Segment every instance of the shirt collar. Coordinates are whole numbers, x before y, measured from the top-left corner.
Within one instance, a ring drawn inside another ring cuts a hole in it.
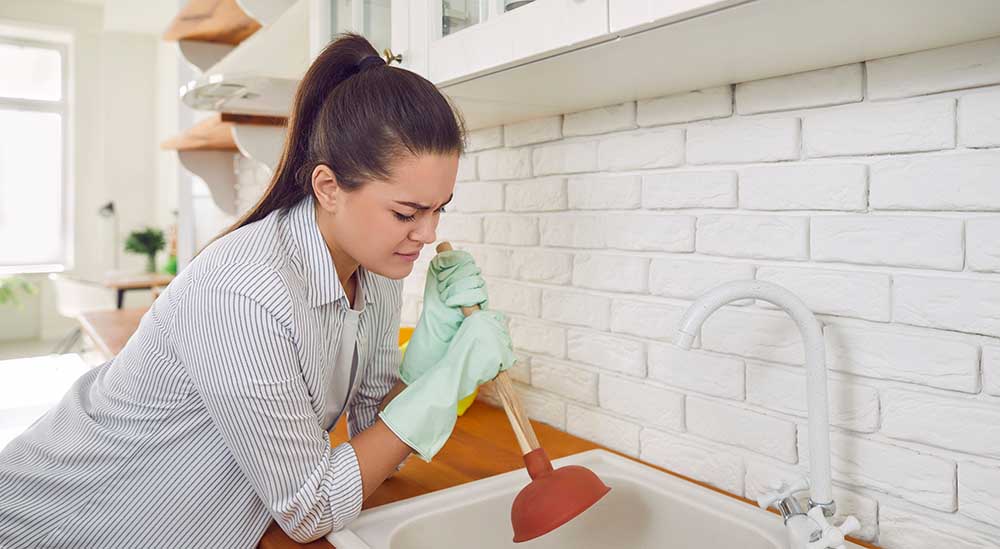
[[[289,224],[292,235],[299,248],[303,270],[302,276],[306,280],[309,303],[313,307],[322,306],[343,299],[345,307],[350,308],[345,291],[337,275],[335,265],[317,224],[313,198],[311,194],[289,209]],[[366,291],[369,287],[369,272],[359,265],[357,272],[356,302],[360,298],[366,305],[371,303],[370,292]]]

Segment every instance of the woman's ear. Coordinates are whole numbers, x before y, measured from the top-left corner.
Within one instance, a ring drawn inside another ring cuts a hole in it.
[[[311,184],[316,200],[323,209],[330,212],[334,212],[337,205],[338,201],[342,199],[343,191],[340,187],[334,174],[328,166],[323,164],[318,164],[314,169],[311,176]]]

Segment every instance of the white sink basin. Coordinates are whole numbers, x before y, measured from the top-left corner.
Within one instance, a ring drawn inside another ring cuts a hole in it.
[[[611,488],[611,492],[589,510],[555,531],[529,542],[514,545],[509,511],[515,496],[530,480],[525,469],[515,471],[367,510],[345,529],[326,537],[338,549],[435,549],[473,547],[480,549],[520,547],[525,549],[558,548],[589,549],[625,548],[676,549],[787,549],[786,533],[780,517],[658,470],[602,450],[593,450],[553,461],[554,467],[575,464],[590,468]]]

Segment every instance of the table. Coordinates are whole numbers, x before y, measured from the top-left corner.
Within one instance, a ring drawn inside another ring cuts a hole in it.
[[[129,309],[103,310],[85,312],[78,315],[77,319],[81,326],[82,331],[90,337],[100,351],[108,360],[118,354],[138,327],[142,317],[148,309],[144,308],[131,308]]]
[[[104,285],[117,291],[117,308],[122,309],[123,305],[124,295],[126,291],[140,289],[151,289],[158,286],[166,286],[173,280],[174,276],[169,274],[157,273],[141,273],[139,274],[121,274],[111,275],[105,278]]]

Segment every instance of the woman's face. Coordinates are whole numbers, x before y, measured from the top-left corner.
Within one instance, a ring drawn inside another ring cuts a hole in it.
[[[435,242],[438,222],[445,205],[451,200],[458,167],[458,155],[422,155],[405,157],[393,163],[391,180],[373,180],[365,183],[358,190],[346,192],[335,185],[317,185],[317,175],[314,170],[313,182],[319,204],[317,215],[321,230],[330,245],[342,252],[369,271],[394,279],[402,279],[411,272],[423,246]],[[328,169],[324,166],[318,166],[316,171]]]

